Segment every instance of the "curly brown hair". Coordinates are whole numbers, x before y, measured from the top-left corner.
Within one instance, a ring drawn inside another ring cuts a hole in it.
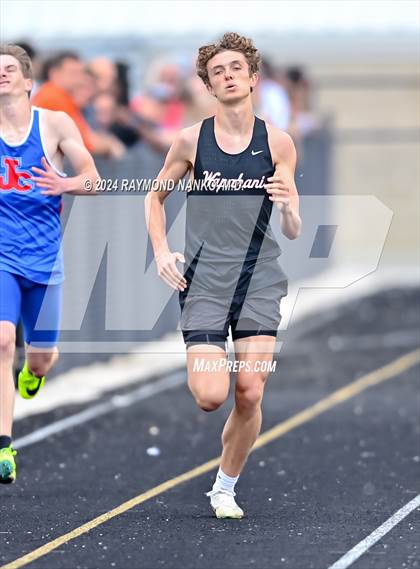
[[[216,43],[205,45],[199,48],[196,64],[197,75],[202,79],[206,86],[210,85],[207,67],[207,62],[217,54],[224,51],[238,51],[244,55],[248,63],[250,76],[254,73],[258,72],[261,59],[257,49],[254,45],[252,39],[245,37],[233,32],[228,32]]]

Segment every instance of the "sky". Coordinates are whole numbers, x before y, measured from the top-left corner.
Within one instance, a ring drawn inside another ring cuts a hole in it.
[[[243,33],[263,30],[279,32],[299,30],[304,31],[372,31],[391,32],[395,30],[419,31],[420,8],[417,0],[232,0],[143,0],[0,0],[0,39],[5,40],[21,37],[37,39],[48,37],[68,35],[79,36],[90,35],[101,36],[131,34],[153,35],[160,32],[188,33],[200,31],[214,33],[234,29]]]

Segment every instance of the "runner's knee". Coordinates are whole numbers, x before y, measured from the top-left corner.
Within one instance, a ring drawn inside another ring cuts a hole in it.
[[[250,411],[254,410],[260,406],[263,396],[265,379],[266,379],[262,373],[260,377],[254,377],[252,382],[248,381],[241,383],[240,378],[237,379],[237,383],[235,391],[235,401],[238,409],[244,411]]]
[[[198,406],[203,410],[209,412],[217,410],[224,402],[228,395],[228,385],[222,384],[214,385],[210,385],[209,382],[213,378],[205,378],[201,377],[196,381],[189,381],[190,389]]]
[[[216,410],[223,404],[225,400],[225,396],[215,395],[210,396],[196,397],[196,402],[199,407],[203,410],[207,412],[211,412]]]

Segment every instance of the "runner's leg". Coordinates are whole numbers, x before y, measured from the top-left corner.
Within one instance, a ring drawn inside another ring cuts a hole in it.
[[[272,336],[259,335],[248,337],[235,341],[235,351],[237,360],[247,366],[238,371],[235,390],[235,405],[225,425],[222,435],[222,442],[223,448],[221,464],[221,468],[225,474],[231,477],[237,477],[241,473],[251,449],[260,431],[262,418],[261,405],[265,384],[269,374],[264,367],[272,361],[276,338]]]

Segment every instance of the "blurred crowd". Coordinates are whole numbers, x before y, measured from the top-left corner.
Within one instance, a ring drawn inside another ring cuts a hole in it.
[[[140,142],[148,145],[158,152],[167,152],[178,130],[215,113],[215,101],[195,72],[193,58],[190,67],[163,59],[150,63],[140,91],[133,90],[129,80],[130,70],[127,64],[100,57],[87,61],[83,60],[78,53],[67,51],[58,52],[48,57],[41,56],[33,46],[24,41],[16,41],[27,50],[33,61],[35,82],[31,97],[34,105],[54,110],[64,111],[70,115],[78,126],[86,146],[94,154],[118,159]],[[254,92],[256,114],[279,128],[288,131],[298,145],[307,134],[319,127],[311,103],[311,86],[305,71],[298,66],[280,70],[265,59],[260,72],[260,80]]]

